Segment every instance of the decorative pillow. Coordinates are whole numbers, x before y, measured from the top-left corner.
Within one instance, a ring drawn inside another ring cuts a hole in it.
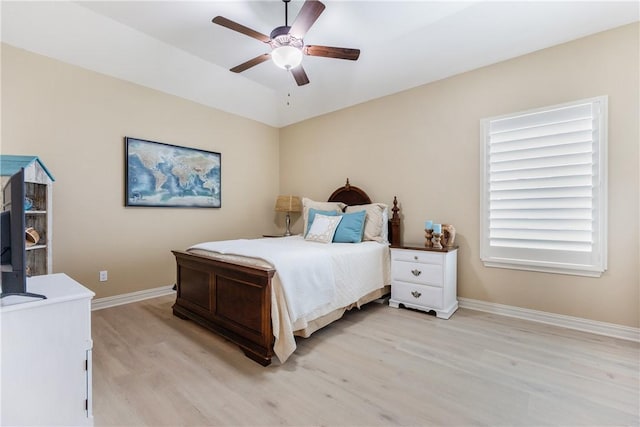
[[[316,214],[313,223],[304,239],[306,240],[324,243],[331,243],[337,228],[342,219],[342,216],[329,216],[320,214]]]
[[[330,211],[334,211],[338,213],[342,213],[346,205],[340,202],[317,202],[305,197],[302,198],[303,212],[303,220],[304,228],[303,235],[306,235],[308,230],[308,213],[310,208],[313,208],[317,210]]]
[[[341,215],[342,219],[337,228],[332,242],[339,243],[360,243],[362,240],[366,215],[366,211],[362,211],[351,213],[346,213]]]
[[[346,208],[346,212],[349,213],[362,211],[366,211],[366,216],[363,240],[365,241],[369,240],[384,243],[385,241],[383,237],[383,230],[387,225],[384,220],[384,211],[388,209],[387,205],[380,203],[373,203],[373,204],[349,206]]]
[[[310,228],[314,220],[316,214],[321,214],[327,216],[338,216],[338,212],[337,212],[333,210],[329,211],[325,211],[319,210],[312,208],[310,208],[308,212],[308,221],[305,228],[306,228],[307,232]]]

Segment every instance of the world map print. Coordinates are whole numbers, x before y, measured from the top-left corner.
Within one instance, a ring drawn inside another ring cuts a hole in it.
[[[127,164],[127,195],[126,206],[133,206],[200,207],[210,207],[219,208],[221,204],[221,154],[207,151],[130,138],[126,138]]]

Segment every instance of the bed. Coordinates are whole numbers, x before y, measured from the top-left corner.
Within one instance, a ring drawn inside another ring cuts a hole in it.
[[[238,255],[234,249],[223,250],[251,243],[262,250],[277,254],[284,245],[295,251],[303,244],[304,238],[300,236],[244,241],[211,242],[195,245],[185,251],[172,251],[175,256],[177,265],[177,294],[172,313],[180,318],[192,320],[238,345],[247,357],[266,367],[270,364],[274,355],[283,363],[296,348],[294,336],[307,337],[317,330],[340,318],[345,311],[380,298],[389,292],[389,246],[400,247],[400,215],[396,197],[384,220],[388,224],[385,236],[389,243],[369,241],[352,245],[344,243],[325,245],[306,242],[306,246],[313,246],[319,250],[331,247],[330,255],[335,265],[337,258],[343,263],[352,262],[354,266],[376,265],[384,279],[371,280],[366,278],[355,280],[355,276],[340,276],[342,281],[354,279],[355,289],[343,292],[326,304],[308,307],[300,316],[289,317],[296,308],[290,303],[295,296],[284,285],[285,271],[282,267],[279,272],[271,258],[267,257]],[[346,185],[335,190],[328,199],[328,203],[343,203],[347,212],[361,210],[372,205],[371,199],[361,188],[350,185],[348,179]],[[348,272],[370,270],[370,268],[342,268]],[[378,261],[365,261],[366,256],[374,260],[377,256]]]

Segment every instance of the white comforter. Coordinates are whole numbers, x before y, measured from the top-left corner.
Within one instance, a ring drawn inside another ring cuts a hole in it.
[[[296,347],[293,332],[307,327],[308,323],[337,309],[350,305],[369,293],[389,284],[389,250],[386,244],[369,241],[356,244],[344,243],[325,244],[306,241],[300,236],[277,238],[212,242],[203,243],[190,247],[190,251],[235,255],[265,260],[277,270],[272,283],[272,323],[275,340],[274,352],[282,363],[292,354]]]
[[[201,243],[189,249],[202,249],[223,254],[241,255],[266,260],[275,268],[280,278],[287,304],[290,321],[293,323],[331,302],[335,296],[335,283],[330,252],[323,244],[315,244],[296,238],[287,239],[286,245],[279,239],[246,239]]]

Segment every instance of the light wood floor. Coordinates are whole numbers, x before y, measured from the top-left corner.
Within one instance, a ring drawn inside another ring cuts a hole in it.
[[[246,358],[238,348],[193,323],[172,316],[173,297],[169,296],[93,312],[93,407],[96,426],[115,425],[222,425],[237,426],[294,425],[352,426],[409,425],[490,426],[597,425],[639,425],[640,344],[460,308],[450,320],[441,320],[423,313],[372,303],[360,311],[353,312],[307,339],[298,339],[298,350],[283,366],[275,360],[267,369]]]

